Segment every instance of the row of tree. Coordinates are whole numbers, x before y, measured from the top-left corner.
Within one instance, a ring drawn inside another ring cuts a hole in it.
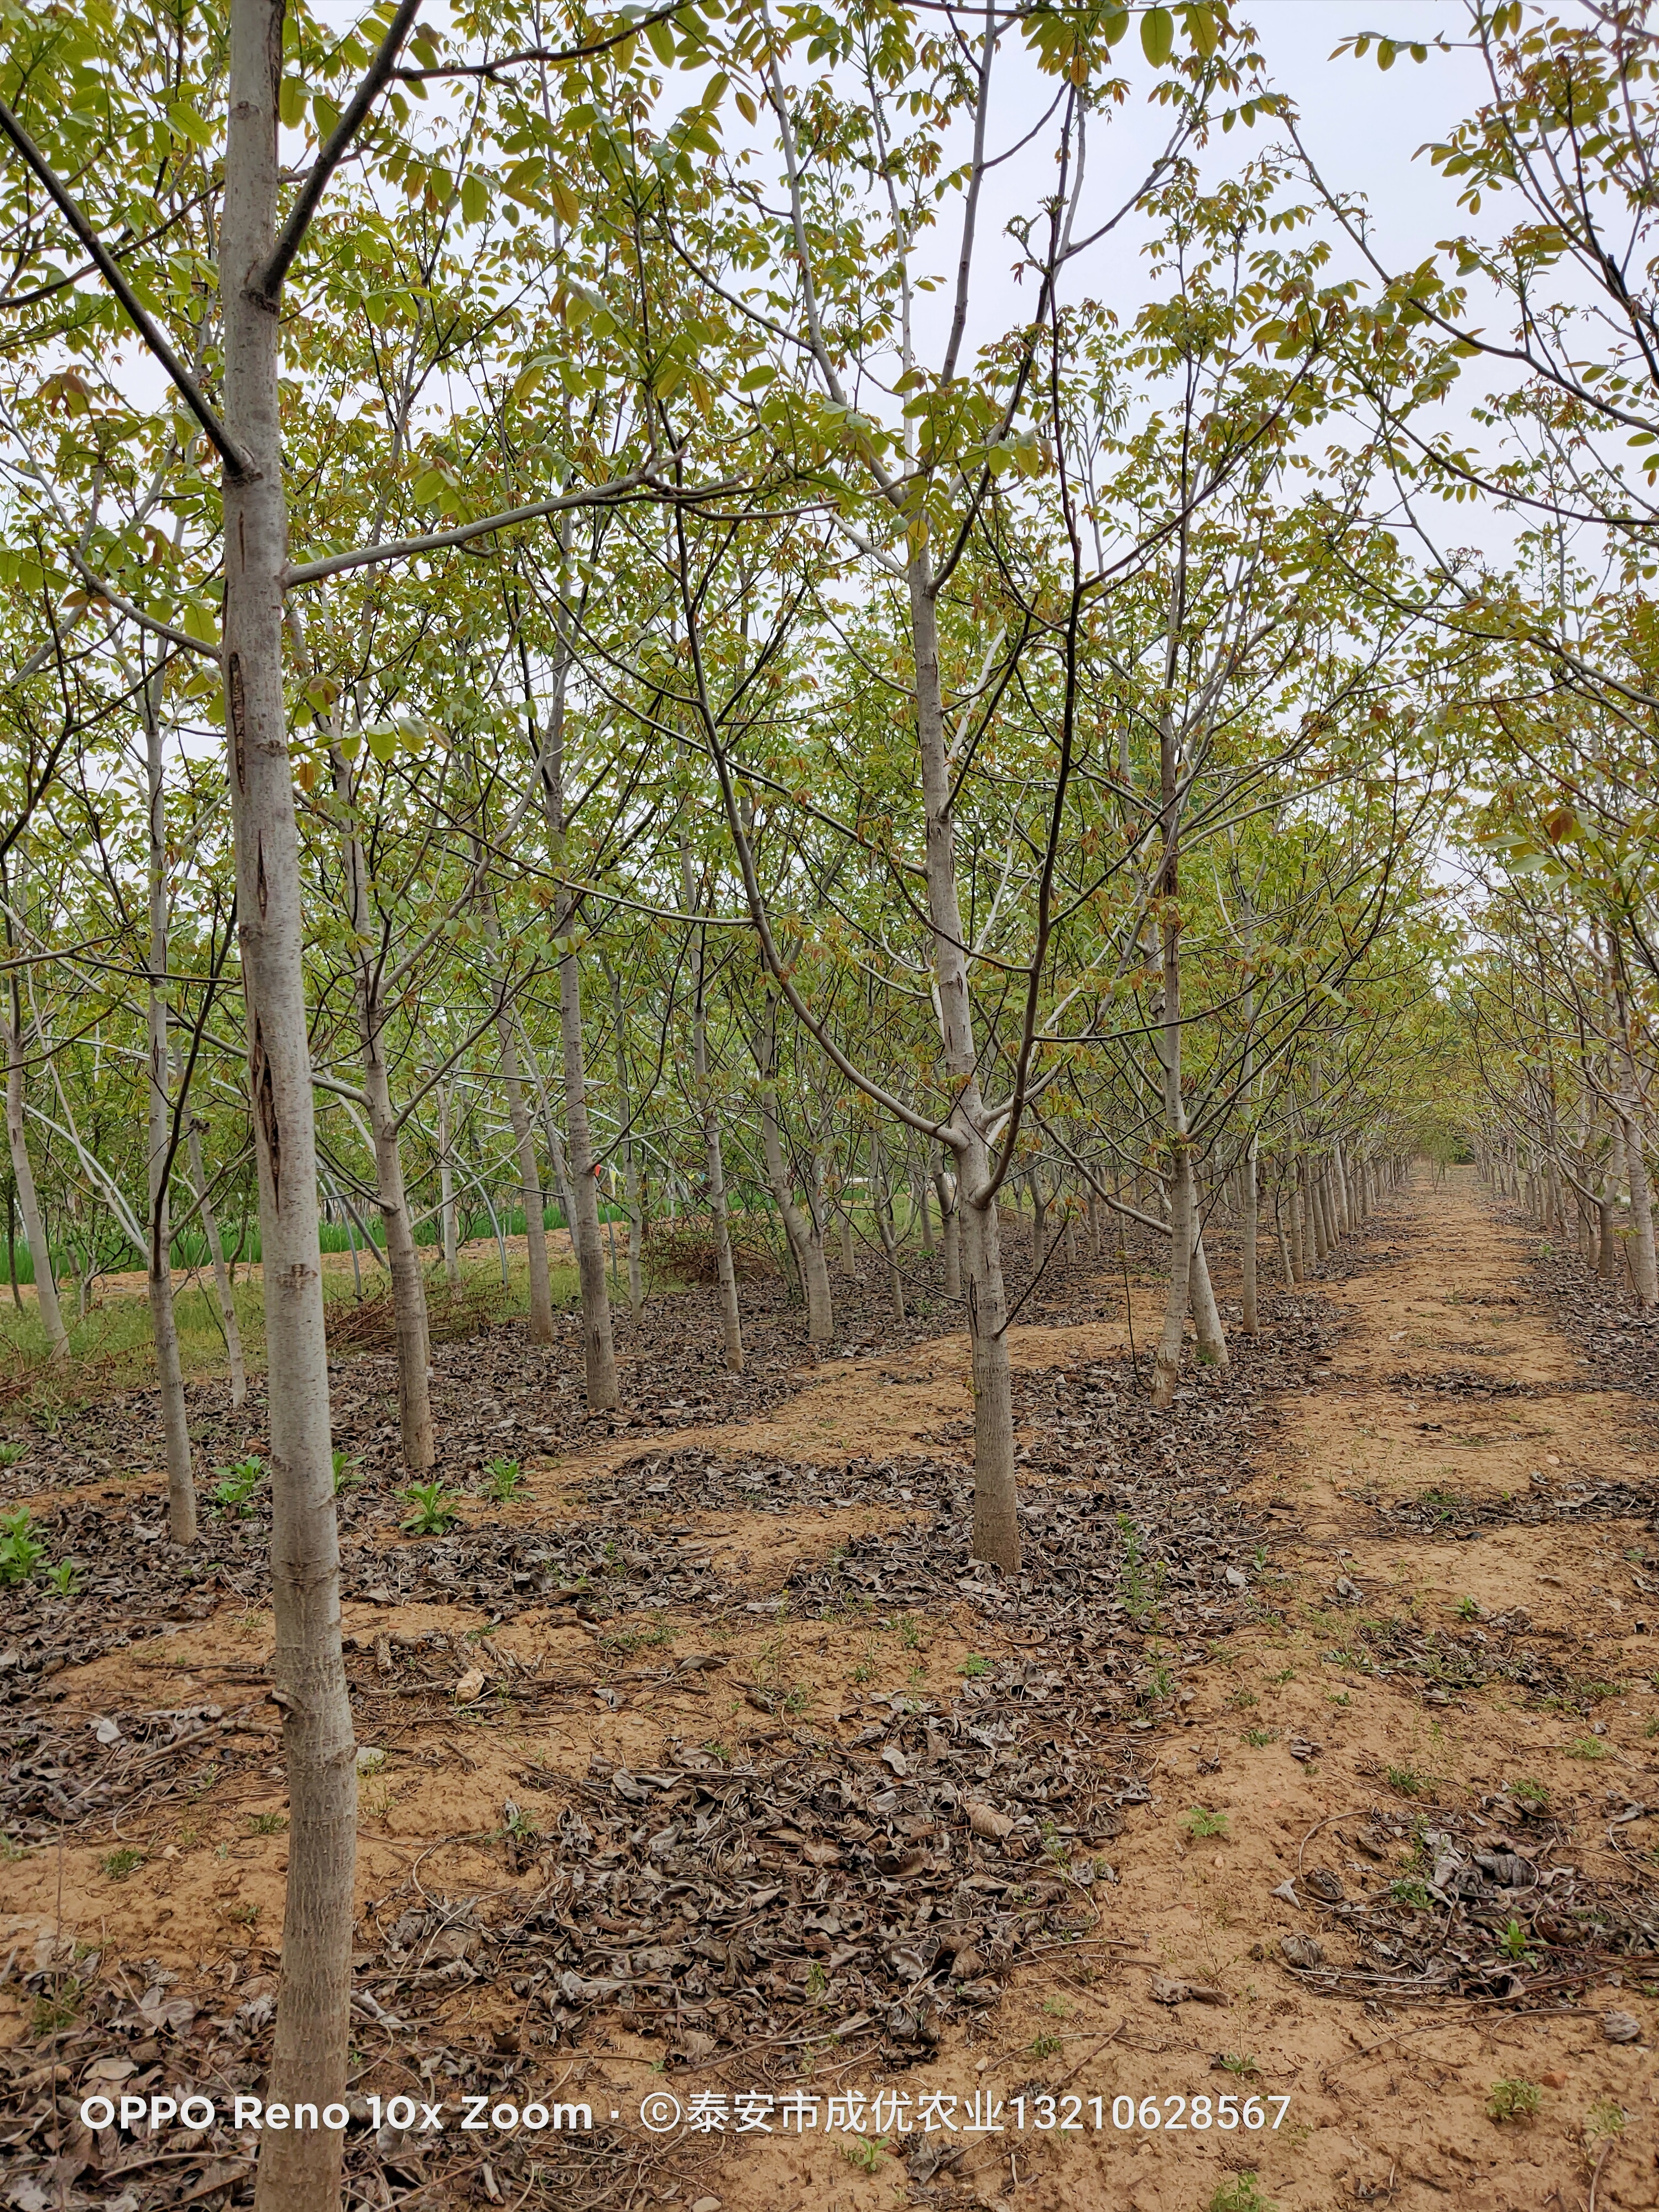
[[[349,30],[283,0],[81,0],[11,17],[3,71],[4,759],[9,1164],[45,1333],[64,1345],[52,1249],[144,1258],[178,1541],[194,1538],[194,1492],[171,1261],[206,1252],[236,1369],[227,1245],[263,1265],[276,1652],[293,1836],[272,2091],[323,2103],[339,2094],[347,2039],[356,1767],[342,1660],[321,1257],[324,1212],[374,1245],[395,1308],[404,1462],[433,1464],[427,1301],[471,1200],[523,1213],[532,1334],[552,1335],[550,1207],[572,1237],[591,1406],[617,1403],[605,1194],[621,1206],[635,1304],[648,1211],[695,1212],[715,1255],[724,1356],[744,1358],[733,1224],[776,1224],[817,1343],[835,1334],[836,1237],[873,1238],[902,1309],[905,1219],[938,1242],[973,1367],[975,1555],[1019,1569],[1004,1209],[1023,1190],[1035,1243],[1128,1224],[1170,1254],[1152,1395],[1173,1399],[1189,1321],[1203,1360],[1228,1357],[1206,1231],[1221,1208],[1240,1250],[1239,1327],[1255,1329],[1264,1252],[1295,1282],[1469,1110],[1559,1187],[1646,1190],[1651,746],[1644,466],[1656,422],[1647,234],[1652,37],[1633,5],[1565,25],[1471,1],[1491,100],[1433,156],[1469,201],[1522,199],[1527,220],[1404,273],[1305,153],[1250,33],[1218,6],[815,4],[453,9],[386,0]],[[259,2204],[315,2211],[337,2192],[337,2138],[292,2133],[262,2150]],[[1476,499],[1518,518],[1513,562],[1438,549],[1435,502]],[[1485,350],[1522,376],[1453,440],[1444,404]],[[1133,232],[1147,252],[1147,305],[1103,306],[1111,240]],[[1484,962],[1462,960],[1451,849],[1481,871]],[[1161,137],[1136,167],[1113,159],[1125,103],[1145,92]],[[1492,296],[1514,304],[1516,333],[1486,334]],[[1587,363],[1582,288],[1602,305]]]

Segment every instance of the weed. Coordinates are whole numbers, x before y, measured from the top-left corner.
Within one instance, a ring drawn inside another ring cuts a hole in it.
[[[1547,1787],[1534,1780],[1523,1778],[1507,1784],[1507,1793],[1519,1805],[1532,1812],[1541,1813],[1549,1808],[1550,1795]]]
[[[805,1710],[809,1701],[809,1692],[805,1686],[799,1685],[790,1690],[783,1701],[782,1711],[790,1717],[797,1717]]]
[[[1425,1911],[1431,1909],[1435,1901],[1426,1885],[1416,1880],[1397,1880],[1390,1883],[1389,1893],[1392,1899],[1415,1910]]]
[[[9,1514],[0,1516],[0,1586],[15,1585],[29,1579],[46,1552],[46,1545],[33,1534],[31,1511],[24,1506]]]
[[[1610,2095],[1601,2098],[1586,2113],[1583,2131],[1584,2145],[1587,2154],[1593,2154],[1600,2144],[1623,2134],[1628,2116],[1618,2101]]]
[[[922,1640],[920,1625],[915,1616],[908,1612],[898,1616],[897,1626],[901,1642],[907,1650],[915,1650],[921,1648]]]
[[[829,1987],[828,1978],[821,1962],[814,1959],[809,1966],[805,1986],[807,1996],[816,1998],[823,1996]]]
[[[853,1669],[850,1679],[854,1685],[861,1686],[868,1682],[873,1676],[874,1668],[871,1660],[866,1657],[859,1662]]]
[[[1411,1797],[1422,1794],[1431,1784],[1432,1778],[1413,1768],[1390,1766],[1386,1769],[1386,1778],[1390,1787],[1401,1796]]]
[[[270,1836],[282,1834],[287,1830],[288,1821],[285,1816],[273,1810],[248,1815],[252,1833]]]
[[[724,1742],[717,1740],[705,1741],[701,1748],[722,1765],[731,1765],[733,1755],[731,1747]]]
[[[1652,1719],[1646,1723],[1644,1732],[1644,1737],[1650,1741],[1659,1737],[1659,1719]]]
[[[851,2164],[866,2174],[873,2174],[877,2170],[882,2157],[888,2149],[888,2139],[856,2136],[852,2142],[840,2145],[842,2154]]]
[[[1263,1747],[1277,1741],[1278,1731],[1274,1729],[1263,1728],[1253,1728],[1244,1732],[1243,1741],[1253,1747]]]
[[[82,1587],[76,1564],[72,1559],[66,1559],[48,1571],[45,1579],[59,1595],[70,1596],[79,1594]]]
[[[9,1836],[0,1832],[0,1865],[9,1865],[20,1863],[27,1856],[27,1848],[17,1843]]]
[[[601,1650],[628,1656],[642,1648],[666,1646],[673,1642],[675,1632],[666,1622],[659,1621],[649,1628],[640,1626],[626,1628],[600,1639]]]
[[[261,1908],[256,1902],[232,1908],[228,1916],[230,1919],[251,1929],[258,1921]]]
[[[1473,1620],[1481,1617],[1481,1609],[1477,1601],[1467,1595],[1460,1599],[1455,1609],[1457,1617],[1465,1620]]]
[[[1510,1917],[1499,1941],[1499,1948],[1504,1956],[1513,1961],[1525,1960],[1528,1955],[1528,1936],[1526,1929],[1518,1919]]]
[[[399,1524],[404,1532],[422,1535],[443,1534],[459,1518],[457,1495],[448,1491],[440,1479],[409,1486],[403,1495],[415,1510]]]
[[[1060,2037],[1045,2032],[1037,2034],[1030,2047],[1032,2058],[1042,2061],[1058,2055],[1064,2046]]]
[[[1208,2201],[1207,2212],[1276,2212],[1275,2204],[1262,2191],[1257,2174],[1254,2170],[1245,2170],[1236,2174],[1218,2187]]]
[[[1050,2016],[1064,2019],[1069,2016],[1069,2008],[1064,2001],[1056,1996],[1051,1996],[1044,1999],[1042,2008],[1045,2014]]]
[[[0,1468],[8,1468],[18,1463],[27,1455],[28,1446],[23,1443],[12,1441],[0,1444]]]
[[[512,1458],[496,1458],[485,1469],[485,1492],[495,1502],[504,1503],[512,1502],[520,1495],[526,1480],[520,1462]]]
[[[337,1496],[359,1484],[362,1480],[360,1461],[341,1448],[335,1448],[332,1453],[332,1489]]]
[[[963,1662],[958,1670],[962,1675],[969,1679],[980,1679],[992,1673],[992,1662],[981,1655],[973,1654]]]
[[[1350,1706],[1352,1703],[1351,1693],[1346,1690],[1339,1693],[1328,1693],[1328,1702],[1334,1706],[1346,1708]]]
[[[1179,1817],[1194,1839],[1204,1839],[1226,1837],[1230,1831],[1226,1814],[1200,1807],[1194,1807]]]
[[[1540,2110],[1541,2100],[1540,2090],[1534,2083],[1519,2077],[1506,2077],[1492,2084],[1486,2104],[1487,2115],[1496,2124],[1533,2119]]]
[[[78,2015],[82,1991],[78,1982],[70,1978],[55,1993],[38,1995],[34,1999],[30,2015],[30,2032],[37,2040],[62,2032],[73,2025]]]
[[[1577,1738],[1565,1747],[1565,1755],[1584,1760],[1598,1760],[1608,1756],[1608,1746],[1600,1739],[1593,1736]]]
[[[255,1455],[229,1467],[214,1469],[219,1480],[212,1494],[212,1505],[219,1515],[230,1514],[243,1519],[252,1515],[252,1496],[264,1475],[264,1462]]]
[[[122,1846],[103,1856],[100,1863],[106,1875],[112,1880],[123,1880],[136,1869],[145,1863],[147,1855],[143,1850],[131,1846]]]
[[[1227,1700],[1229,1706],[1234,1710],[1242,1711],[1255,1708],[1259,1701],[1255,1694],[1249,1689],[1241,1686],[1231,1692]]]
[[[1218,2062],[1219,2069],[1241,2079],[1255,2077],[1260,2072],[1259,2064],[1253,2054],[1237,2053],[1223,2053]]]

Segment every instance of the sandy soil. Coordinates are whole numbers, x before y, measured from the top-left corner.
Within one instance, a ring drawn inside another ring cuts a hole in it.
[[[1510,1522],[1462,1542],[1383,1516],[1436,1487],[1478,1504],[1579,1479],[1655,1477],[1659,1453],[1638,1401],[1597,1388],[1528,1286],[1526,1238],[1497,1222],[1468,1188],[1417,1185],[1350,1279],[1323,1286],[1341,1319],[1335,1358],[1260,1455],[1249,1494],[1279,1530],[1250,1618],[1190,1677],[1194,1701],[1139,1746],[1152,1790],[1112,1846],[1095,1942],[1014,1977],[999,2008],[900,2075],[817,2079],[817,2089],[1000,2100],[1003,2131],[944,2137],[965,2154],[927,2180],[890,2124],[836,2136],[678,2136],[643,2198],[710,2212],[885,2212],[899,2203],[1015,2203],[1032,2212],[1331,2212],[1347,2203],[1471,2212],[1597,2212],[1659,2205],[1659,1976],[1610,1975],[1543,2011],[1437,1997],[1413,2002],[1381,1972],[1370,1993],[1330,1995],[1286,1962],[1285,1939],[1313,1936],[1346,1962],[1345,1938],[1307,1887],[1310,1873],[1334,1875],[1352,1897],[1414,1864],[1412,1831],[1443,1806],[1468,1814],[1516,1778],[1548,1790],[1581,1873],[1654,1887],[1659,1806],[1613,1826],[1623,1808],[1655,1798],[1655,1617],[1629,1553],[1644,1540],[1639,1520]],[[733,1685],[757,1686],[827,1730],[850,1717],[872,1666],[898,1671],[856,1621],[761,1618],[723,1631],[720,1672],[675,1677],[616,1650],[596,1676],[594,1629],[524,1614],[478,1644],[488,1667],[536,1670],[570,1692],[493,1726],[459,1706],[438,1721],[405,1717],[394,1694],[359,1733],[387,1753],[365,1785],[358,1890],[364,1916],[383,1922],[417,1892],[501,1892],[501,1808],[534,1771],[581,1774],[594,1753],[644,1771],[676,1741],[752,1721]],[[213,1696],[270,1762],[149,1822],[139,1867],[112,1876],[106,1838],[0,1866],[0,1953],[63,1938],[244,1993],[274,1966],[285,1856],[277,1740],[258,1684],[270,1623],[258,1609],[219,1614],[61,1677],[66,1730],[118,1703]],[[967,1447],[933,1440],[969,1412],[962,1344],[946,1338],[885,1357],[841,1359],[761,1421],[680,1432],[675,1443],[796,1459]],[[1562,1631],[1617,1690],[1583,1711],[1554,1711],[1504,1681],[1453,1695],[1355,1662],[1358,1613],[1429,1628],[1522,1608],[1540,1638]],[[845,1536],[848,1520],[707,1512],[677,1495],[690,1540],[769,1572]],[[653,2051],[618,2027],[549,2060],[543,2079],[630,2122],[642,2094],[665,2087]],[[996,1656],[1016,1641],[956,1617],[933,1620],[904,1664],[912,1689],[949,1695],[970,1651]],[[1015,1333],[1016,1363],[1030,1371],[1121,1349],[1122,1304],[1103,1286],[1101,1322]],[[348,1635],[409,1641],[484,1625],[464,1607],[350,1606]],[[1263,2100],[1261,2130],[1144,2125],[1146,2099],[1170,2121],[1223,2095]],[[540,1502],[640,1453],[625,1436],[542,1469]],[[511,1995],[477,1987],[451,2023],[458,2039],[512,2030]],[[1488,2116],[1496,2083],[1532,2084],[1536,2112],[1504,2122]],[[667,2081],[679,2099],[746,2086],[730,2065]],[[1075,2130],[1043,2128],[1034,2082],[1077,2098]],[[1435,1376],[1530,1385],[1526,1396],[1436,1395]],[[1602,2015],[1617,2008],[1640,2021],[1638,2042],[1609,2043]],[[419,2205],[493,2201],[477,2177]],[[21,2034],[21,2003],[0,1990],[0,2039]],[[1128,2098],[1138,2124],[1113,2127],[1113,2100]]]

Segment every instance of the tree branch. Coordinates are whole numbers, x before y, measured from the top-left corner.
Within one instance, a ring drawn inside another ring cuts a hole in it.
[[[11,142],[90,256],[139,336],[161,364],[234,480],[240,481],[249,474],[249,463],[157,325],[141,303],[122,270],[10,107],[0,99],[0,131]]]
[[[570,509],[611,502],[642,486],[654,485],[653,469],[643,467],[609,483],[520,507],[436,533],[370,546],[326,556],[286,570],[283,580],[289,587],[319,580],[358,567],[450,549],[504,529]],[[708,488],[709,495],[726,493],[734,488],[728,483]]]
[[[316,214],[330,178],[345,155],[392,73],[398,54],[418,12],[422,0],[402,0],[368,71],[307,175],[273,250],[272,255],[251,287],[255,296],[272,304],[278,299],[286,275]]]

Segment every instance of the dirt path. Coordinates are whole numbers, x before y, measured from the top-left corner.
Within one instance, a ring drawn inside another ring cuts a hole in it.
[[[1098,1756],[1132,1762],[1113,1840],[1068,1875],[1098,1917],[1088,1940],[1010,1972],[1000,2002],[897,2072],[824,2063],[804,2081],[819,2101],[862,2087],[838,2131],[734,2135],[742,2061],[675,2067],[665,2083],[726,2116],[657,2151],[627,2120],[664,2081],[660,2045],[602,2011],[576,2042],[509,2063],[625,2116],[617,2153],[650,2154],[656,2201],[726,2212],[890,2212],[896,2205],[1013,2203],[1037,2212],[1332,2212],[1350,2203],[1468,2212],[1586,2212],[1656,2204],[1656,1973],[1617,1964],[1613,1936],[1644,1909],[1651,1956],[1659,1804],[1656,1778],[1651,1532],[1619,1507],[1619,1486],[1659,1475],[1659,1453],[1635,1401],[1595,1388],[1527,1284],[1525,1239],[1496,1224],[1468,1188],[1418,1186],[1390,1212],[1348,1279],[1308,1288],[1302,1309],[1335,1317],[1332,1356],[1256,1450],[1245,1502],[1264,1528],[1242,1618],[1224,1638],[1185,1651],[1158,1719],[1111,1723]],[[960,1347],[945,1340],[836,1364],[763,1419],[680,1431],[664,1449],[704,1455],[702,1471],[677,1477],[655,1525],[737,1590],[715,1614],[634,1613],[609,1627],[526,1611],[498,1628],[467,1605],[350,1606],[348,1632],[404,1673],[367,1676],[359,1734],[386,1754],[366,1781],[360,1873],[365,1922],[384,1926],[414,1899],[508,1896],[517,1864],[501,1808],[527,1806],[544,1828],[578,1777],[662,1769],[700,1741],[719,1760],[817,1742],[844,1760],[884,1706],[942,1710],[980,1670],[1018,1668],[1039,1633],[945,1609],[799,1612],[752,1596],[864,1530],[921,1529],[928,1515],[899,1486],[868,1510],[722,1508],[704,1492],[722,1466],[927,1454],[947,1470],[967,1456]],[[222,1989],[227,2008],[266,1986],[281,1900],[280,1767],[257,1686],[270,1632],[257,1606],[64,1674],[60,1725],[71,1731],[122,1703],[216,1696],[255,1756],[129,1829],[135,1863],[112,1874],[108,1838],[0,1868],[0,1949],[63,1937]],[[1019,1332],[1014,1352],[1028,1396],[1026,1439],[1064,1469],[1068,1383],[1122,1374],[1121,1321]],[[1609,1929],[1603,1966],[1516,2011],[1499,1939],[1511,1923],[1514,1975],[1535,1978],[1568,1941],[1538,1899],[1565,1922],[1587,1895]],[[459,1999],[448,2033],[500,2065],[526,2008],[488,1980]],[[641,1452],[622,1437],[538,1476],[543,1520]],[[1000,2132],[904,2133],[926,2097],[1001,2103]],[[460,1653],[512,1694],[495,1712],[443,1703]],[[905,1908],[906,1864],[895,1866],[871,1911]],[[1528,1878],[1483,1888],[1476,1853]],[[1639,2040],[1607,2040],[1607,2013],[1634,2014]],[[1262,2126],[1219,2126],[1229,2097]],[[1080,2124],[1044,2127],[1045,2094]],[[472,2203],[430,2185],[422,2208]]]

